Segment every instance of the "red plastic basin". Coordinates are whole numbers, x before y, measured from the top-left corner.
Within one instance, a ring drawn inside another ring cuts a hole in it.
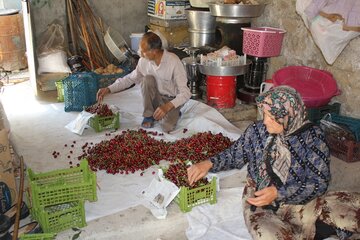
[[[329,103],[332,97],[339,95],[341,92],[338,88],[336,81],[330,72],[309,67],[301,66],[289,66],[279,70],[275,72],[272,78],[274,86],[287,85],[292,87],[297,90],[300,94],[307,108],[314,108],[323,106]]]

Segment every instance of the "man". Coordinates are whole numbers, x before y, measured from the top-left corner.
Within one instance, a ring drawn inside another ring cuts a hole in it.
[[[189,88],[187,86],[187,78],[185,70],[179,58],[174,54],[162,49],[162,43],[159,36],[152,32],[146,32],[142,38],[140,44],[139,49],[141,57],[135,70],[123,78],[117,79],[113,84],[106,88],[100,88],[97,94],[97,98],[100,102],[106,94],[118,92],[127,88],[135,83],[137,84],[141,83],[144,110],[143,115],[142,127],[146,128],[150,128],[154,126],[154,120],[159,121],[163,131],[168,132],[172,131],[175,127],[178,120],[181,114],[180,109],[184,103],[190,99],[191,95]]]

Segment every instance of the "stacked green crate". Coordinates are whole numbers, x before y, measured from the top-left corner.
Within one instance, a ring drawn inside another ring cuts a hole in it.
[[[85,200],[93,201],[97,201],[96,188],[96,174],[90,170],[87,160],[85,159],[81,161],[81,162],[79,167],[36,174],[30,169],[28,169],[28,173],[30,192],[31,214],[40,224],[44,232],[52,232],[56,233],[71,227],[84,227],[86,224],[85,220],[84,203]]]

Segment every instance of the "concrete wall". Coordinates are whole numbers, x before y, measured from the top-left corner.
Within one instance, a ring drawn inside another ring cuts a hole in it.
[[[129,35],[134,32],[144,32],[145,25],[148,23],[147,8],[147,1],[143,0],[139,1],[115,0],[108,0],[104,1],[94,0],[88,0],[89,5],[91,6],[94,13],[99,17],[101,17],[105,24],[118,31],[124,38],[130,47],[130,39]],[[59,22],[65,27],[67,23],[66,12],[66,0],[35,0],[31,2],[32,10],[32,14],[34,25],[36,42],[38,43],[41,33],[46,30],[46,27],[55,20]],[[66,37],[68,33],[65,30]]]
[[[253,22],[253,26],[271,26],[285,29],[287,32],[284,39],[281,56],[272,58],[268,75],[270,78],[275,71],[285,66],[294,65],[302,65],[326,70],[332,73],[334,77],[337,81],[338,85],[342,92],[340,96],[334,97],[332,101],[337,101],[341,103],[341,113],[345,115],[352,116],[360,118],[360,38],[353,39],[340,55],[332,66],[327,64],[321,52],[313,41],[310,33],[307,29],[301,18],[296,12],[295,8],[296,0],[275,0],[266,6],[264,14]]]
[[[93,7],[93,11],[104,20],[105,23],[113,29],[117,30],[123,37],[130,47],[130,37],[129,37],[131,33],[137,33],[145,31],[145,25],[148,24],[149,19],[147,15],[147,0],[138,0],[134,1],[124,0],[108,0],[104,1],[94,0],[88,0],[89,4]]]
[[[65,39],[69,39],[67,37],[68,35],[66,29],[67,22],[66,11],[66,5],[64,0],[60,1],[56,0],[57,1],[49,0],[36,0],[31,2],[31,14],[33,25],[33,34],[35,41],[35,49],[40,41],[41,34],[46,30],[48,25],[49,25],[55,21],[60,24],[64,27],[64,33]],[[66,43],[67,45],[67,40]]]

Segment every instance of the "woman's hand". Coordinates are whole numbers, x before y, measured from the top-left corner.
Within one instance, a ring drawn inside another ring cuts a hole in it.
[[[254,193],[255,197],[253,198],[248,198],[247,201],[250,204],[255,206],[260,207],[264,206],[269,205],[277,198],[277,190],[275,186],[269,186],[271,187],[267,187]]]
[[[206,160],[199,163],[195,164],[191,166],[187,169],[188,176],[188,180],[191,187],[196,181],[197,181],[205,176],[212,167],[213,165],[211,161],[210,160]]]

